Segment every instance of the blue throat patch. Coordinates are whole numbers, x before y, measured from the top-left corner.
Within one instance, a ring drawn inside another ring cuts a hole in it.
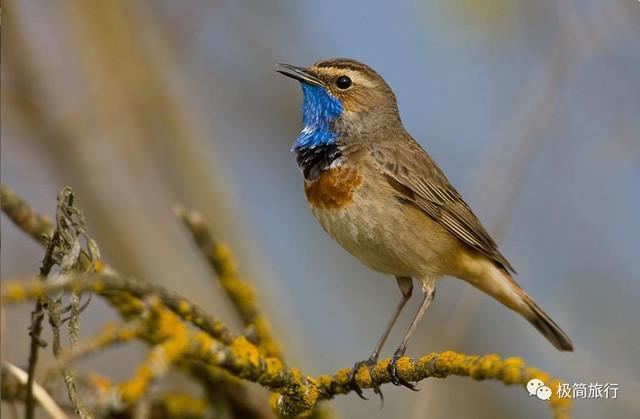
[[[302,108],[302,117],[304,126],[293,145],[293,150],[298,151],[306,149],[335,144],[337,135],[332,129],[331,122],[341,115],[343,111],[343,107],[340,100],[332,96],[322,87],[301,82],[304,96]]]

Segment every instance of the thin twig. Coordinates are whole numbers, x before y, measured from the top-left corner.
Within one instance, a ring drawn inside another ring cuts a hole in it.
[[[37,400],[41,407],[54,419],[68,419],[68,417],[58,405],[55,401],[42,386],[35,382],[33,384],[33,394],[34,400]],[[3,370],[5,370],[14,377],[23,385],[27,384],[29,378],[27,372],[8,362],[3,362],[2,365]]]
[[[93,337],[75,346],[64,351],[57,357],[55,362],[43,375],[42,382],[46,384],[53,376],[61,371],[65,368],[72,362],[117,344],[130,341],[144,332],[143,323],[139,321],[135,321],[121,325],[108,324],[104,326],[103,330]]]
[[[27,373],[28,375],[25,402],[25,415],[26,419],[33,419],[35,412],[35,405],[33,397],[33,389],[35,378],[35,371],[38,360],[39,348],[47,345],[41,340],[42,326],[45,313],[45,308],[50,300],[45,296],[37,300],[34,311],[31,314],[30,339],[30,348]],[[57,229],[48,241],[47,248],[40,270],[40,280],[46,279],[55,263],[53,259],[54,250],[58,244],[59,240],[59,235]]]
[[[19,196],[10,188],[4,184],[0,184],[0,203],[2,211],[22,230],[43,245],[48,245],[48,237],[50,237],[54,228],[52,221],[47,217],[43,216],[36,212]]]

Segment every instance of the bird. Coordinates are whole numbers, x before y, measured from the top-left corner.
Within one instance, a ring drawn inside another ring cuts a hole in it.
[[[308,67],[278,64],[275,71],[300,82],[303,94],[302,111],[302,129],[293,144],[292,150],[304,179],[304,192],[311,211],[324,230],[348,252],[372,270],[395,277],[400,293],[400,300],[368,359],[355,363],[348,378],[359,396],[365,398],[353,378],[362,365],[373,368],[393,326],[412,294],[414,279],[420,283],[422,294],[420,305],[387,367],[391,382],[415,390],[415,386],[398,375],[397,362],[403,356],[420,320],[433,300],[438,280],[448,275],[465,281],[521,315],[560,351],[573,351],[573,346],[569,337],[533,300],[514,280],[515,270],[465,201],[433,159],[407,131],[401,120],[395,94],[382,77],[369,66],[350,58],[333,58],[319,61]],[[379,387],[373,389],[382,397]]]

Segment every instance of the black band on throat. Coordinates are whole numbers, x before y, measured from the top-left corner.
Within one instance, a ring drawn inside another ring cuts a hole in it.
[[[313,181],[317,180],[322,172],[328,169],[335,160],[341,157],[341,151],[337,144],[324,144],[311,147],[303,147],[295,149],[297,162],[298,166],[303,172],[305,179],[309,181]]]

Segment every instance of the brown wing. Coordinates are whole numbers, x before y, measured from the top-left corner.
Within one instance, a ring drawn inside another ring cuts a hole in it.
[[[370,150],[371,155],[383,172],[386,180],[395,190],[399,199],[417,207],[464,243],[491,258],[505,269],[515,273],[514,269],[504,256],[499,252],[496,244],[458,192],[451,184],[438,166],[416,141],[409,138],[409,141],[394,142],[393,144],[378,145]]]

